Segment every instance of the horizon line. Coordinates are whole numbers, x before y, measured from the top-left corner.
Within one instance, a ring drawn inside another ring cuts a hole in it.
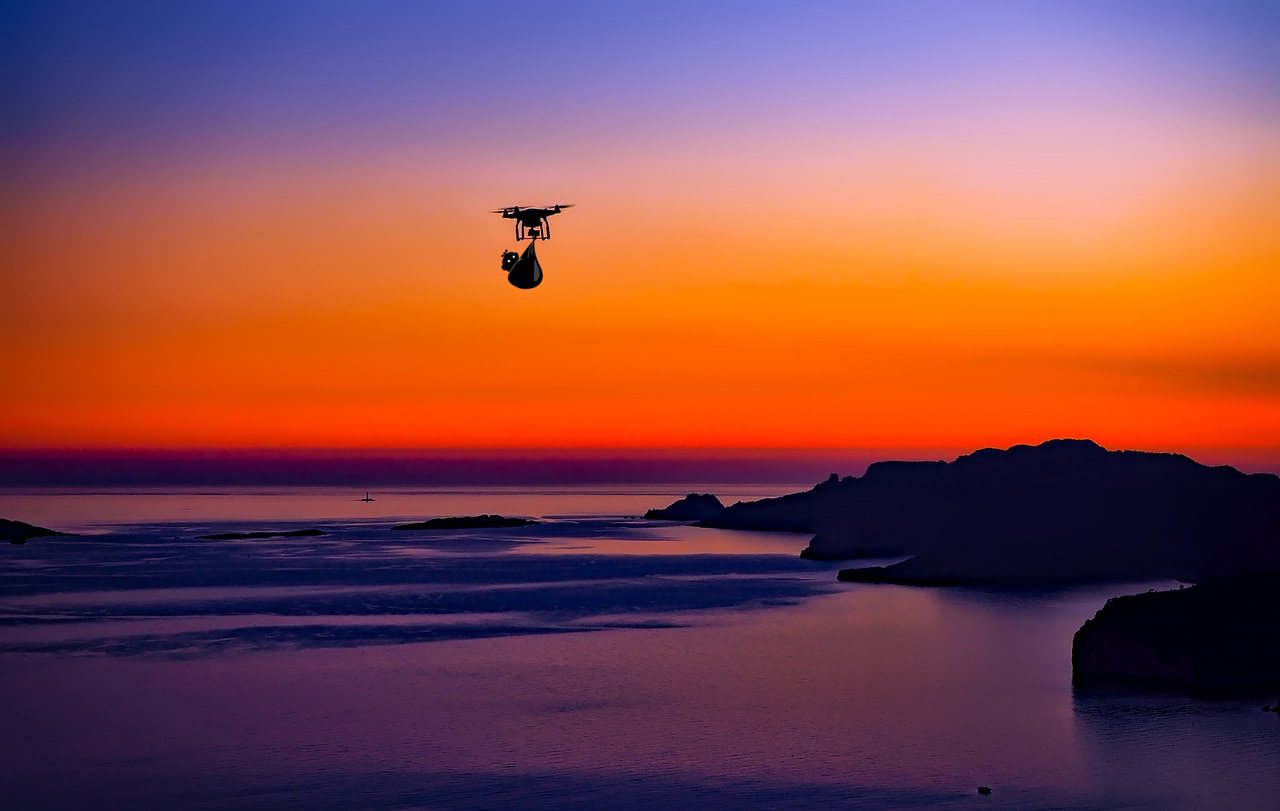
[[[967,452],[989,448],[1003,449],[1023,445],[1036,446],[1048,441],[1065,439],[1088,440],[1108,450],[1127,450],[1160,453],[1182,453],[1201,450],[1280,454],[1280,444],[1194,443],[1131,445],[1106,442],[1083,436],[1055,436],[1022,442],[919,444],[899,443],[843,445],[549,445],[542,446],[500,445],[383,446],[343,445],[64,445],[0,446],[0,456],[143,455],[213,454],[218,455],[305,455],[309,454],[386,456],[391,455],[421,455],[425,456],[519,454],[542,456],[559,454],[587,456],[605,454],[645,455],[652,454],[819,454],[903,452],[918,453],[941,452]]]
[[[805,448],[762,447],[380,448],[0,448],[0,488],[189,485],[305,486],[326,485],[363,488],[422,485],[522,485],[774,483],[802,484],[819,482],[831,474],[861,476],[873,463],[891,461],[951,461],[983,447],[859,447]],[[1280,473],[1280,448],[1265,446],[1185,446],[1175,449],[1134,449],[1097,444],[1107,449],[1179,454],[1207,467],[1228,465],[1246,473]],[[1014,443],[1006,447],[1042,443]]]

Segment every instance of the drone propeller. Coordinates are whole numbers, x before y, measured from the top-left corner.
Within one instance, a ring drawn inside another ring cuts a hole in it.
[[[489,211],[492,213],[504,214],[526,210],[537,211],[539,207],[532,207],[513,206]],[[555,210],[557,211],[570,208],[575,207],[575,204],[556,204],[542,207],[542,210],[548,211]]]

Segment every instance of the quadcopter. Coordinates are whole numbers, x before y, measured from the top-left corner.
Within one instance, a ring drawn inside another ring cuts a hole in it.
[[[536,256],[535,245],[539,239],[545,240],[550,238],[549,217],[574,206],[572,204],[557,204],[544,207],[526,207],[514,206],[491,211],[507,219],[515,219],[515,230],[517,242],[529,239],[530,243],[521,255],[514,251],[503,251],[501,266],[508,274],[508,280],[512,285],[522,289],[531,289],[539,285],[542,279],[542,270]]]
[[[500,214],[503,218],[516,220],[515,229],[517,242],[527,238],[535,240],[540,239],[550,239],[550,232],[548,218],[553,215],[559,213],[564,209],[571,208],[575,204],[557,204],[546,207],[528,207],[514,206],[496,210],[490,212]]]

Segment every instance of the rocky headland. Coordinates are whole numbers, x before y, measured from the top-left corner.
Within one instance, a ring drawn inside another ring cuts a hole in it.
[[[705,494],[691,493],[686,496],[674,502],[666,508],[650,509],[645,513],[644,518],[651,520],[699,521],[710,520],[721,514],[726,508],[714,494]]]
[[[67,534],[15,520],[7,519],[0,519],[0,541],[6,541],[11,544],[16,545],[24,544],[29,538],[63,536]]]
[[[840,478],[834,473],[829,478],[808,491],[748,502],[738,502],[725,508],[715,516],[697,521],[699,526],[718,528],[807,533],[820,532],[824,526],[840,523],[847,518],[851,507],[851,497],[856,490],[858,480],[853,477]]]
[[[1273,692],[1280,689],[1280,574],[1212,578],[1192,587],[1113,598],[1075,633],[1072,650],[1073,683],[1080,685],[1126,683],[1172,688],[1195,693],[1210,694]]]
[[[910,554],[910,559],[890,566],[843,570],[841,580],[925,585],[972,584],[1029,585],[1165,578],[1197,581],[1214,575],[1280,570],[1280,478],[1270,474],[1246,474],[1227,466],[1209,467],[1177,454],[1106,450],[1092,441],[1063,439],[1032,446],[980,450],[948,462],[882,462],[871,465],[862,477],[832,477],[807,492],[733,505],[698,526],[814,532],[802,556],[825,560]]]
[[[424,530],[490,528],[501,528],[518,527],[537,524],[535,520],[519,518],[510,518],[497,515],[484,514],[477,516],[445,517],[429,519],[421,522],[412,523],[394,526],[393,530]]]

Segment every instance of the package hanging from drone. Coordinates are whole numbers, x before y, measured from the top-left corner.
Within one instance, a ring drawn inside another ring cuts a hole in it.
[[[521,257],[509,271],[508,280],[512,285],[522,289],[531,289],[539,285],[542,280],[542,270],[537,259],[535,249],[536,240],[532,240]]]

